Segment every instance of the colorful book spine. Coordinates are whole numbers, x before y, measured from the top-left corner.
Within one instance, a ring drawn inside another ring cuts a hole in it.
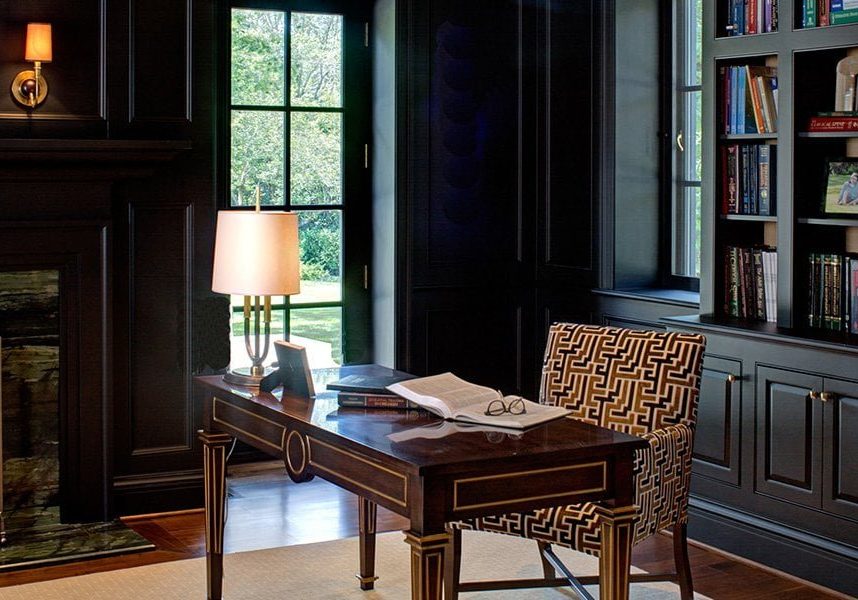
[[[758,166],[759,176],[758,180],[759,198],[759,209],[758,214],[768,216],[772,214],[770,200],[770,189],[771,185],[769,163],[770,165],[770,146],[765,144],[758,147]]]
[[[337,397],[338,405],[342,407],[376,408],[397,409],[418,409],[419,407],[408,400],[399,396],[384,394],[376,394],[352,392],[340,392]]]

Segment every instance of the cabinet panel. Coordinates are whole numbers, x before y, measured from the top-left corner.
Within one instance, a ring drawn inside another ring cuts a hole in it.
[[[693,469],[694,473],[739,486],[740,474],[740,435],[742,362],[707,355],[704,360],[700,396],[698,404],[698,419],[693,452]]]
[[[828,511],[858,520],[858,384],[825,378],[825,391],[835,396],[825,404],[825,438],[823,464],[824,462],[824,485],[823,508]]]
[[[757,371],[756,491],[810,506],[819,507],[821,490],[821,455],[819,441],[822,435],[822,403],[812,398],[811,392],[822,392],[822,378],[807,374],[760,366]]]

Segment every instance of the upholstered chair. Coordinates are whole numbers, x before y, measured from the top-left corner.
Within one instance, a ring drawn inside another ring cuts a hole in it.
[[[687,508],[698,397],[705,339],[698,335],[635,330],[608,327],[559,323],[551,326],[545,351],[539,402],[564,406],[572,410],[572,418],[645,438],[650,446],[636,454],[635,467],[637,516],[634,533],[635,544],[660,531],[672,530],[676,573],[633,575],[630,582],[667,580],[679,583],[681,598],[692,599],[693,588],[686,543]],[[455,600],[460,592],[523,587],[524,581],[459,583],[461,556],[461,529],[471,529],[530,538],[537,541],[545,578],[536,584],[541,587],[571,585],[584,599],[590,596],[581,584],[596,583],[599,577],[574,577],[551,550],[554,544],[599,556],[601,539],[597,503],[585,503],[467,520],[448,524],[452,532],[451,547],[447,550],[446,600]]]

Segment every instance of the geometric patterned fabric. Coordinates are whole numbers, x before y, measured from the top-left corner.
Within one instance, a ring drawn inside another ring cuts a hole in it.
[[[693,441],[705,338],[700,335],[633,330],[612,327],[559,323],[551,326],[544,358],[540,394],[540,403],[563,406],[573,411],[572,418],[642,437],[650,444],[636,453],[635,466],[637,518],[635,524],[634,544],[663,529],[686,522]],[[474,529],[524,537],[564,546],[595,555],[600,553],[600,525],[595,503],[588,502],[565,506],[465,520],[450,525],[463,529]]]

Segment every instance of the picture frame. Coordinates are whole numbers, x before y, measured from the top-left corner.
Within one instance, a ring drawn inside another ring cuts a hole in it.
[[[305,347],[283,340],[274,340],[274,347],[278,363],[278,369],[260,382],[260,391],[269,392],[282,384],[284,392],[290,394],[311,399],[315,397],[315,391]]]
[[[822,212],[825,216],[850,217],[858,217],[858,158],[854,157],[825,158],[825,177],[823,189]]]

